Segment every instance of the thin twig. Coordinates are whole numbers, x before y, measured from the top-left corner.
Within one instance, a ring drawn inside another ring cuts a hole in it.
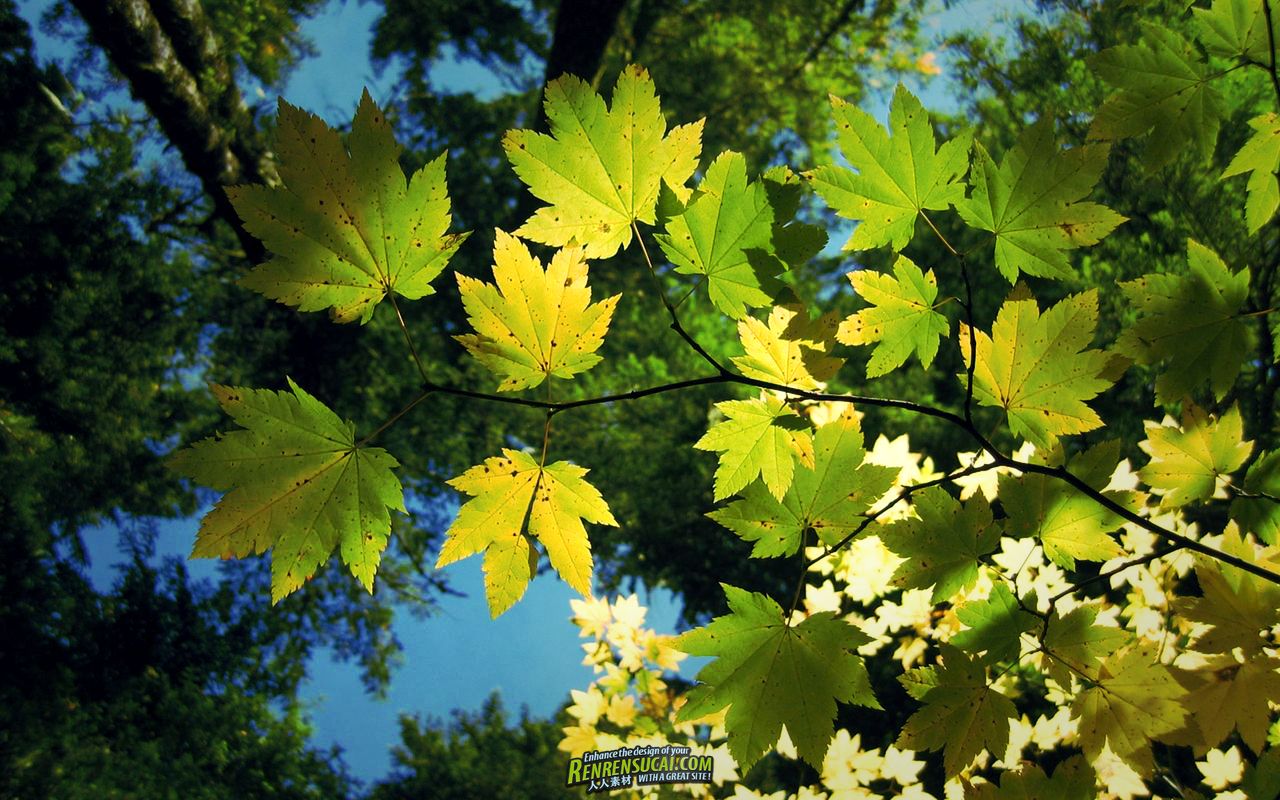
[[[387,296],[391,303],[397,317],[398,323],[420,375],[421,379],[425,382],[429,380],[427,373],[419,355],[411,335],[396,301],[394,291],[388,291]]]
[[[1073,594],[1088,585],[1106,580],[1115,575],[1131,568],[1145,564],[1176,551],[1183,549],[1183,544],[1169,544],[1146,555],[1129,560],[1111,569],[1079,582],[1051,597],[1049,601],[1051,611],[1058,601],[1064,597]]]

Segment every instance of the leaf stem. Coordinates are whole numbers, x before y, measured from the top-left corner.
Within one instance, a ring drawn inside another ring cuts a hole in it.
[[[425,382],[429,380],[427,373],[418,353],[416,347],[397,302],[395,298],[394,292],[389,290],[387,296],[395,312],[399,326],[418,370],[421,379]]]

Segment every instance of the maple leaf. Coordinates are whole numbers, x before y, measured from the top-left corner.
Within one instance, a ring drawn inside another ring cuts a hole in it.
[[[335,321],[370,320],[376,305],[391,291],[413,300],[434,293],[430,281],[441,272],[468,234],[447,234],[451,219],[445,180],[445,155],[425,165],[407,183],[398,161],[401,150],[385,117],[365,90],[345,147],[338,133],[317,117],[280,100],[275,149],[282,186],[229,186],[227,194],[248,232],[259,238],[274,257],[239,280],[241,285],[306,312],[329,308]]]
[[[966,800],[1043,800],[1048,797],[1057,800],[1092,800],[1097,797],[1094,772],[1081,756],[1077,755],[1057,765],[1050,777],[1038,766],[1023,761],[1018,771],[1006,770],[1001,774],[998,786],[992,782],[973,786],[965,795]]]
[[[664,233],[654,237],[679,273],[705,276],[712,304],[737,320],[745,317],[749,307],[769,306],[783,286],[776,278],[791,263],[803,263],[825,245],[825,232],[811,225],[784,225],[795,212],[798,200],[789,173],[771,170],[762,181],[747,183],[746,161],[740,153],[725,151],[712,162],[688,205],[667,220]],[[816,247],[798,242],[797,237],[813,237],[815,231],[820,237]]]
[[[586,259],[608,258],[631,242],[633,223],[654,224],[660,186],[664,183],[680,195],[688,196],[683,186],[695,170],[701,147],[702,121],[674,128],[668,134],[655,89],[646,69],[632,64],[624,68],[614,88],[611,108],[581,79],[569,73],[547,84],[544,106],[551,133],[547,135],[528,130],[510,130],[502,143],[515,172],[535,196],[551,205],[539,209],[515,232],[526,239],[557,247],[575,243],[584,248]]]
[[[1116,756],[1144,776],[1151,777],[1154,765],[1150,744],[1151,740],[1178,731],[1185,723],[1187,711],[1183,702],[1186,692],[1159,660],[1154,646],[1135,644],[1110,655],[1099,667],[1092,685],[1077,695],[1071,707],[1071,716],[1079,720],[1078,734],[1080,746],[1088,758],[1096,759],[1107,744]]]
[[[864,634],[831,612],[814,613],[795,626],[788,623],[780,606],[767,596],[723,584],[730,612],[704,627],[687,631],[676,639],[673,646],[687,654],[714,657],[697,675],[698,685],[689,691],[677,717],[678,722],[693,721],[728,708],[725,724],[730,752],[744,774],[766,750],[776,745],[784,725],[803,760],[820,769],[832,735],[837,701],[881,708],[873,695],[865,666],[853,650],[870,641]]]
[[[1214,559],[1196,556],[1196,575],[1203,595],[1199,597],[1178,598],[1174,606],[1189,619],[1212,626],[1195,641],[1196,649],[1211,653],[1228,653],[1238,647],[1247,656],[1255,656],[1269,641],[1262,635],[1280,622],[1280,586],[1264,579]],[[1243,539],[1233,525],[1228,525],[1219,547],[1224,551],[1252,564],[1258,561],[1253,545]]]
[[[973,188],[971,196],[956,203],[956,209],[969,226],[995,234],[995,264],[1012,285],[1020,272],[1047,278],[1068,279],[1074,277],[1064,251],[1098,243],[1126,218],[1099,204],[1081,201],[1095,186],[1107,162],[1108,146],[1104,144],[1087,145],[1059,153],[1054,138],[1052,120],[1045,119],[1027,129],[997,167],[981,143],[975,143],[970,182]]]
[[[1006,409],[1011,431],[1043,449],[1051,449],[1058,436],[1085,432],[1102,426],[1101,418],[1085,403],[1111,383],[1101,376],[1108,364],[1108,355],[1098,350],[1082,350],[1092,338],[1097,318],[1097,290],[1091,290],[1066,298],[1041,315],[1034,299],[1015,292],[1001,307],[990,337],[982,331],[975,331],[976,359],[973,375],[974,396],[981,404]],[[968,327],[962,323],[958,336],[966,366],[969,360]]]
[[[1236,497],[1230,505],[1230,515],[1243,530],[1254,533],[1263,541],[1269,544],[1276,544],[1280,528],[1280,502],[1270,498],[1280,497],[1280,451],[1262,453],[1249,468],[1244,479],[1244,491],[1257,497]]]
[[[898,470],[865,463],[863,436],[856,416],[850,410],[819,428],[814,436],[814,466],[799,466],[784,497],[779,501],[757,482],[748,486],[743,498],[707,515],[745,540],[755,542],[751,557],[770,557],[794,554],[802,544],[806,532],[812,531],[824,544],[834,545],[857,528],[871,504],[891,488]]]
[[[917,710],[904,725],[895,746],[915,750],[944,750],[944,771],[948,778],[955,776],[985,749],[1002,755],[1008,742],[1009,720],[1016,716],[1014,704],[1004,695],[991,687],[982,661],[970,658],[959,649],[943,643],[941,647],[942,661],[933,668],[933,678],[938,683],[923,694],[923,707]]]
[[[1201,668],[1189,673],[1194,682],[1185,702],[1203,737],[1203,746],[1215,747],[1229,736],[1233,729],[1238,730],[1242,739],[1256,753],[1261,753],[1266,743],[1271,714],[1267,703],[1259,699],[1280,696],[1280,659],[1258,654],[1240,661],[1230,653],[1213,657]]]
[[[982,660],[987,663],[1012,660],[1018,657],[1021,646],[1021,635],[1036,629],[1040,626],[1040,619],[1023,609],[1016,598],[1003,581],[994,583],[991,593],[985,600],[964,603],[956,608],[957,617],[967,628],[950,638],[950,644],[974,654],[986,653]]]
[[[488,368],[504,377],[497,390],[512,391],[537,386],[549,376],[567,378],[591,368],[602,359],[596,352],[601,345],[620,294],[592,304],[587,279],[588,266],[579,247],[558,250],[545,269],[521,241],[499,229],[495,239],[493,275],[497,286],[460,274],[456,275],[463,303],[476,333],[454,337]]]
[[[834,165],[818,167],[809,174],[816,192],[842,217],[860,221],[845,250],[866,250],[890,243],[894,250],[901,250],[912,238],[916,215],[927,209],[942,210],[963,198],[963,180],[972,135],[966,132],[949,141],[935,151],[935,138],[928,116],[919,100],[899,83],[891,103],[888,130],[880,126],[869,113],[832,95],[831,100],[841,151],[857,172]]]
[[[1017,537],[1032,536],[1040,539],[1047,557],[1067,569],[1075,569],[1075,559],[1103,561],[1122,556],[1125,552],[1109,533],[1121,527],[1125,519],[1060,479],[1037,473],[1027,473],[1017,477],[1001,475],[999,485],[999,498],[1008,517],[1007,527],[1009,534]],[[1067,469],[1099,492],[1107,485],[1120,457],[1119,441],[1112,440],[1095,446],[1074,457]],[[1125,491],[1109,491],[1102,494],[1121,505],[1135,511],[1141,506],[1142,494]]]
[[[1266,63],[1270,56],[1270,45],[1262,4],[1256,0],[1214,0],[1210,8],[1193,8],[1192,12],[1198,32],[1198,39],[1209,53],[1228,58],[1246,57],[1260,63]]]
[[[574,589],[589,598],[593,562],[583,521],[612,526],[618,525],[600,494],[585,478],[588,470],[564,461],[542,466],[528,453],[504,448],[503,455],[490,457],[448,482],[452,487],[473,497],[463,505],[448,531],[437,560],[437,569],[483,550],[487,595],[492,616],[496,617],[512,606],[522,595],[533,573],[530,536],[542,544],[553,568]]]
[[[1158,131],[1147,142],[1144,158],[1151,171],[1162,168],[1191,146],[1206,160],[1211,157],[1216,143],[1222,108],[1222,97],[1210,82],[1210,70],[1194,47],[1174,31],[1149,23],[1143,25],[1140,43],[1109,48],[1089,58],[1088,62],[1097,74],[1117,89],[1097,111],[1088,134],[1090,139],[1111,140],[1141,136],[1152,130]]]
[[[811,467],[814,463],[812,439],[805,421],[777,397],[766,394],[754,400],[734,400],[721,402],[715,405],[727,418],[713,426],[694,444],[695,448],[719,452],[719,464],[715,474],[714,499],[718,501],[738,492],[760,475],[772,495],[779,500],[783,497],[792,481],[795,457]]]
[[[1217,420],[1189,401],[1185,404],[1181,426],[1163,425],[1150,421],[1144,422],[1147,439],[1138,445],[1152,458],[1150,462],[1138,471],[1138,475],[1159,496],[1163,507],[1179,507],[1194,501],[1208,499],[1214,494],[1219,476],[1225,476],[1241,467],[1252,451],[1253,442],[1244,439],[1242,416],[1235,404]]]
[[[912,505],[917,517],[897,521],[882,528],[879,535],[887,548],[904,559],[893,575],[892,585],[902,588],[933,588],[932,598],[934,603],[945,601],[959,591],[972,586],[978,577],[978,558],[995,550],[1000,538],[1000,528],[994,524],[990,506],[981,494],[962,504],[940,487],[932,486],[913,495]]]
[[[879,377],[902,365],[914,351],[923,366],[928,367],[936,355],[939,337],[947,335],[950,326],[946,317],[936,311],[937,285],[933,270],[923,273],[908,257],[900,256],[893,266],[893,277],[869,270],[856,270],[846,274],[857,294],[873,306],[841,321],[836,337],[839,342],[850,345],[877,344],[866,366],[867,378]]]
[[[218,404],[243,428],[197,442],[169,459],[172,470],[226,494],[202,520],[192,553],[193,558],[238,558],[272,549],[272,599],[274,604],[303,585],[337,548],[353,574],[369,592],[390,532],[389,508],[405,512],[401,485],[392,470],[399,464],[384,450],[356,444],[353,425],[343,420],[289,379],[291,393],[210,385]]]
[[[831,312],[811,321],[802,305],[796,304],[774,306],[766,323],[749,316],[738,322],[738,334],[746,355],[733,357],[733,362],[745,376],[804,390],[819,389],[836,374],[844,361],[826,354],[833,344],[838,318]]]
[[[1277,182],[1276,173],[1280,166],[1280,114],[1270,112],[1253,118],[1249,123],[1254,132],[1248,141],[1244,144],[1221,174],[1222,179],[1249,172],[1250,176],[1247,184],[1248,196],[1246,201],[1245,216],[1248,231],[1253,234],[1271,219],[1280,203],[1280,186]]]
[[[1248,348],[1250,337],[1241,313],[1248,296],[1250,274],[1247,268],[1233,275],[1217,254],[1193,240],[1188,240],[1188,262],[1190,269],[1187,275],[1153,274],[1119,284],[1130,302],[1142,316],[1117,339],[1116,350],[1144,364],[1168,362],[1156,381],[1156,403],[1176,402],[1207,382],[1220,400],[1234,383]]]
[[[1098,609],[1090,606],[1078,606],[1065,615],[1051,617],[1044,635],[1043,643],[1046,654],[1044,661],[1047,672],[1063,687],[1070,687],[1073,673],[1096,674],[1106,656],[1118,650],[1132,640],[1132,634],[1120,628],[1096,624]]]

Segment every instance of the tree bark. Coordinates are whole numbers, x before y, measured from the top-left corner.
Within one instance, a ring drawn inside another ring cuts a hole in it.
[[[226,194],[225,187],[239,183],[262,181],[264,164],[269,162],[269,154],[252,133],[252,124],[220,118],[201,89],[200,83],[185,62],[199,64],[217,50],[206,27],[203,35],[193,17],[180,12],[199,6],[192,0],[162,0],[159,4],[169,12],[165,18],[183,23],[176,28],[192,38],[181,43],[183,59],[148,0],[70,0],[89,26],[91,37],[103,48],[114,67],[126,78],[134,94],[155,117],[167,138],[179,151],[188,170],[198,178],[214,204],[217,215],[231,225],[250,261],[260,261],[265,253],[259,241],[244,230]],[[227,90],[239,105],[238,92],[230,82]],[[214,64],[211,77],[220,71]],[[222,73],[231,81],[230,70]]]
[[[614,34],[625,0],[561,0],[556,15],[553,36],[544,71],[544,84],[567,73],[576,75],[589,83],[594,84],[606,49]],[[537,130],[546,131],[548,126],[544,106],[539,102]]]

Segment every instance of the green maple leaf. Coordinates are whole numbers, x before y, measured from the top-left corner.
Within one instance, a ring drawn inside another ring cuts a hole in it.
[[[694,444],[695,448],[719,452],[719,464],[715,474],[714,499],[718,501],[741,490],[758,476],[762,478],[770,493],[779,500],[783,497],[791,484],[797,455],[805,465],[813,466],[813,446],[807,423],[781,400],[767,394],[753,400],[730,400],[715,405],[727,418],[714,425]]]
[[[448,482],[452,487],[473,497],[463,504],[447,533],[436,563],[438,568],[483,551],[486,591],[492,616],[497,617],[519,600],[532,576],[536,557],[531,548],[530,536],[542,544],[554,569],[573,589],[590,597],[593,562],[589,541],[583,521],[612,526],[618,525],[599,492],[584,479],[588,470],[563,461],[544,466],[527,453],[504,448],[502,456],[491,457]]]
[[[1121,628],[1096,624],[1098,609],[1090,606],[1079,606],[1065,615],[1054,615],[1049,621],[1043,642],[1047,655],[1044,660],[1048,673],[1063,687],[1070,687],[1073,674],[1096,674],[1104,658],[1132,641],[1132,635]]]
[[[973,585],[978,576],[978,559],[996,549],[1000,536],[1000,528],[994,524],[990,506],[980,493],[963,504],[935,485],[913,495],[912,505],[917,517],[897,521],[880,529],[880,536],[886,547],[905,560],[893,574],[892,585],[902,588],[933,588],[933,603],[945,601],[956,593]]]
[[[498,391],[511,391],[537,386],[549,376],[567,378],[591,368],[602,359],[596,352],[601,345],[620,294],[592,304],[587,279],[588,267],[579,248],[559,250],[545,269],[520,240],[499,230],[495,242],[493,271],[496,287],[461,274],[457,275],[461,297],[471,323],[477,333],[454,337],[491,370],[504,377]]]
[[[1163,425],[1150,421],[1143,422],[1147,437],[1139,446],[1152,460],[1138,471],[1138,475],[1161,499],[1161,505],[1167,508],[1179,507],[1195,501],[1208,499],[1215,493],[1218,477],[1228,475],[1244,464],[1252,450],[1253,442],[1243,439],[1243,422],[1238,407],[1234,405],[1216,421],[1202,409],[1188,401],[1184,408],[1182,426]]]
[[[1263,634],[1280,622],[1280,586],[1220,561],[1196,556],[1196,574],[1202,593],[1201,597],[1180,598],[1174,606],[1189,619],[1213,626],[1196,640],[1195,649],[1210,653],[1228,653],[1238,647],[1248,657],[1258,654],[1269,642]],[[1220,545],[1223,551],[1252,563],[1258,563],[1253,546],[1245,540],[1229,525]]]
[[[1270,45],[1262,4],[1256,0],[1214,0],[1210,8],[1193,8],[1192,12],[1198,32],[1198,39],[1209,53],[1228,58],[1246,57],[1260,63],[1266,63],[1270,56]]]
[[[1000,777],[999,784],[987,783],[975,786],[965,794],[966,800],[1042,800],[1049,798],[1056,800],[1093,800],[1097,795],[1095,786],[1096,778],[1092,769],[1081,756],[1076,755],[1057,766],[1050,777],[1038,766],[1023,761],[1018,771],[1005,770]]]
[[[699,719],[728,707],[725,723],[730,753],[744,773],[778,740],[784,724],[802,759],[819,769],[832,737],[838,701],[878,708],[863,661],[853,651],[870,640],[863,633],[830,612],[815,613],[796,625],[788,624],[779,605],[766,596],[722,584],[731,612],[703,627],[688,631],[677,638],[673,646],[689,655],[715,657],[697,674],[698,685],[687,693],[687,701],[677,714],[678,723]]]
[[[551,205],[539,209],[515,232],[524,238],[557,247],[575,244],[584,247],[586,259],[608,258],[631,242],[633,225],[638,222],[653,225],[661,184],[686,197],[685,183],[695,170],[701,147],[702,120],[667,131],[653,83],[646,69],[631,64],[624,69],[614,88],[611,109],[586,82],[569,73],[547,84],[544,105],[551,132],[549,136],[529,130],[509,130],[502,143],[515,172],[535,196]]]
[[[1260,497],[1236,497],[1230,505],[1230,515],[1243,530],[1254,533],[1263,541],[1269,544],[1276,544],[1280,528],[1280,504],[1271,498],[1280,497],[1280,451],[1264,452],[1248,469],[1244,482],[1244,491]]]
[[[743,498],[713,512],[709,516],[747,541],[754,542],[752,557],[772,557],[794,554],[801,545],[806,532],[812,532],[825,544],[834,545],[858,527],[870,505],[890,489],[897,474],[896,469],[866,464],[862,433],[856,416],[849,412],[819,428],[814,438],[814,467],[799,466],[783,499],[777,500],[759,482],[748,486]]]
[[[1233,385],[1249,346],[1250,337],[1241,312],[1247,300],[1250,274],[1247,268],[1234,275],[1216,253],[1189,239],[1188,244],[1189,273],[1185,275],[1153,274],[1120,284],[1128,299],[1142,316],[1118,338],[1116,350],[1144,364],[1168,362],[1156,381],[1157,403],[1175,402],[1207,382],[1220,400]]]
[[[226,190],[247,231],[261,240],[274,257],[242,278],[239,284],[302,311],[329,310],[336,321],[369,320],[377,304],[391,291],[414,300],[435,292],[429,282],[441,272],[468,234],[447,234],[451,219],[445,180],[444,154],[406,180],[398,161],[401,149],[394,139],[390,124],[365,91],[345,147],[338,133],[318,118],[280,100],[276,144],[282,186],[236,186]]]
[[[1141,775],[1151,777],[1154,766],[1150,743],[1152,739],[1176,732],[1184,726],[1187,712],[1184,702],[1186,691],[1159,660],[1155,647],[1147,645],[1133,645],[1109,656],[1099,667],[1092,685],[1077,695],[1071,707],[1071,717],[1079,719],[1078,733],[1080,746],[1088,758],[1096,759],[1107,744],[1111,751]]]
[[[890,243],[895,250],[901,250],[912,238],[916,216],[926,209],[941,210],[963,198],[966,161],[972,134],[964,133],[935,150],[935,137],[927,114],[918,99],[899,84],[891,103],[888,130],[880,126],[869,113],[836,97],[831,98],[838,139],[844,155],[857,172],[837,166],[821,166],[809,173],[815,190],[842,217],[860,222],[844,250],[866,250]]]
[[[900,255],[893,267],[893,277],[868,270],[856,270],[846,274],[858,295],[873,306],[845,319],[837,330],[837,340],[848,345],[878,344],[866,365],[867,378],[879,377],[904,364],[913,351],[925,368],[931,364],[938,349],[939,338],[949,333],[949,321],[936,310],[937,286],[933,270],[924,273],[907,257]]]
[[[956,203],[957,211],[969,226],[995,234],[995,265],[1010,283],[1016,282],[1019,272],[1047,278],[1068,279],[1075,277],[1064,251],[1095,244],[1126,219],[1106,206],[1081,200],[1091,192],[1107,163],[1108,146],[1103,144],[1087,145],[1059,153],[1051,120],[1045,119],[1027,129],[997,167],[981,143],[975,144],[970,182],[973,188],[971,196]]]
[[[1210,159],[1216,144],[1223,104],[1221,95],[1210,83],[1213,74],[1196,49],[1176,32],[1153,24],[1144,24],[1139,44],[1112,47],[1087,59],[1095,72],[1118,90],[1105,101],[1096,114],[1088,134],[1090,139],[1111,140],[1141,136],[1151,131],[1157,131],[1147,141],[1144,159],[1151,170],[1160,169],[1190,147],[1196,150],[1201,159]]]
[[[1098,350],[1083,350],[1092,339],[1097,318],[1097,290],[1091,290],[1066,298],[1041,315],[1034,299],[1015,292],[1002,306],[990,335],[975,330],[976,358],[973,377],[974,396],[980,404],[1006,409],[1011,431],[1043,449],[1051,449],[1059,436],[1085,432],[1102,426],[1102,419],[1085,402],[1111,384],[1102,376],[1108,364],[1108,355]],[[969,359],[969,328],[962,323],[958,336],[966,366]]]
[[[1123,555],[1124,551],[1109,533],[1122,526],[1124,518],[1099,504],[1062,480],[1041,474],[1027,473],[1017,477],[1002,474],[999,485],[999,497],[1008,517],[1007,528],[1010,534],[1017,537],[1034,536],[1040,540],[1048,557],[1064,568],[1075,569],[1075,559],[1103,561]],[[1098,491],[1107,485],[1120,457],[1119,442],[1112,440],[1095,446],[1075,457],[1067,469]],[[1120,505],[1136,510],[1141,504],[1141,495],[1127,491],[1103,493]]]
[[[955,776],[985,749],[995,754],[1003,754],[1008,742],[1009,721],[1017,715],[1014,704],[1004,695],[991,687],[983,663],[944,643],[941,664],[933,668],[933,678],[938,683],[923,695],[924,705],[907,720],[896,743],[896,747],[914,750],[944,750],[944,771],[948,778]]]
[[[666,220],[665,233],[654,237],[680,274],[704,275],[712,304],[737,320],[746,316],[748,308],[772,305],[783,284],[776,279],[793,257],[805,261],[825,245],[825,233],[808,225],[784,225],[795,212],[797,193],[787,185],[795,181],[783,172],[771,172],[764,180],[748,183],[745,158],[740,154],[727,150],[713,161],[686,208]],[[797,242],[797,237],[812,236],[810,229],[818,230],[822,240],[815,247]]]
[[[1228,653],[1211,659],[1202,667],[1191,673],[1195,682],[1186,698],[1186,704],[1203,736],[1203,746],[1216,747],[1235,730],[1254,753],[1262,753],[1271,721],[1270,705],[1261,699],[1280,696],[1280,659],[1256,655],[1241,662]]]
[[[398,462],[384,450],[357,445],[352,424],[341,420],[334,412],[289,380],[291,393],[211,385],[220,406],[243,428],[203,440],[175,454],[169,464],[176,472],[227,493],[202,520],[191,557],[232,558],[272,550],[272,599],[274,604],[303,585],[337,548],[354,576],[370,591],[390,530],[389,508],[405,512],[402,488],[393,471]]]
[[[1250,176],[1247,185],[1248,194],[1245,210],[1245,215],[1248,231],[1253,234],[1271,219],[1280,203],[1280,185],[1275,174],[1280,167],[1280,115],[1273,112],[1254,117],[1248,124],[1254,129],[1253,135],[1241,148],[1221,175],[1223,179],[1248,172]]]
[[[1021,646],[1021,635],[1041,627],[1039,618],[1023,609],[1005,583],[1002,581],[995,583],[989,596],[984,600],[968,602],[957,607],[956,613],[959,620],[967,628],[951,637],[950,644],[975,655],[985,652],[985,656],[981,660],[987,663],[1012,660],[1018,657]]]

